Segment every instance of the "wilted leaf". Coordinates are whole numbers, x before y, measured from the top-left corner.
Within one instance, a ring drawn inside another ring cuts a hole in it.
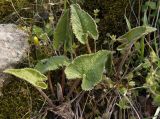
[[[63,43],[65,47],[65,50],[67,50],[71,49],[72,43],[72,34],[70,24],[69,10],[65,10],[63,14],[59,20],[55,30],[54,33],[54,44],[53,44],[55,49],[58,49],[60,45],[61,46]]]
[[[65,72],[66,75],[68,79],[73,79],[80,78],[84,79],[82,81],[82,85],[81,85],[83,90],[89,90],[93,89],[94,86],[101,81],[105,65],[105,63],[108,57],[107,57],[110,52],[106,50],[101,50],[103,51],[98,51],[100,52],[90,54],[82,55],[78,57],[70,64],[66,67]]]
[[[47,87],[46,83],[42,82],[48,79],[47,78],[46,76],[42,74],[38,71],[35,69],[29,68],[25,68],[23,69],[8,69],[3,72],[10,74],[11,74],[26,81],[30,83],[34,86],[39,88],[46,89]]]
[[[81,9],[79,5],[75,4],[72,4],[71,7],[71,22],[73,30],[74,33],[77,39],[83,44],[85,44],[87,41],[87,39],[89,35],[95,40],[99,39],[98,38],[98,33],[97,26],[94,20],[88,13]]]
[[[42,73],[46,73],[48,71],[55,70],[61,67],[66,66],[70,63],[69,59],[67,57],[63,56],[56,56],[46,59],[44,59],[38,62],[36,66],[35,65],[35,69],[36,69]]]

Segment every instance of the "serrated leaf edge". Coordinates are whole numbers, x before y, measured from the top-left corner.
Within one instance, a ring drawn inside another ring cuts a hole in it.
[[[82,12],[86,13],[93,21],[94,25],[95,23],[96,28],[97,36],[92,35],[89,31],[87,31],[86,36],[87,39],[88,37],[88,33],[94,40],[98,40],[99,34],[98,28],[96,23],[94,19],[92,18],[90,14],[89,14],[85,11],[82,9],[81,9],[81,7],[77,4],[73,4],[69,7],[71,8],[71,6],[76,5],[80,8],[78,9],[82,10]],[[75,33],[75,29],[72,24],[72,29],[74,34],[77,34]],[[83,44],[86,44],[86,42],[81,42],[83,41],[77,40]],[[73,17],[70,17],[71,21],[71,25],[73,20],[72,18]],[[76,35],[75,35],[77,39],[78,39]],[[72,16],[72,13],[71,14]]]

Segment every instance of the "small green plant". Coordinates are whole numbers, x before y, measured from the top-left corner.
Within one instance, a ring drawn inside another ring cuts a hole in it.
[[[54,71],[61,69],[62,71],[62,85],[60,85],[59,89],[62,93],[65,87],[63,83],[65,79],[71,80],[75,80],[82,79],[81,89],[85,91],[90,91],[97,88],[99,85],[102,90],[101,83],[108,87],[103,90],[114,89],[115,94],[122,96],[117,104],[121,109],[125,110],[130,109],[129,105],[130,105],[139,119],[140,117],[129,98],[128,97],[127,93],[130,93],[134,88],[138,88],[136,82],[134,78],[139,75],[143,75],[140,70],[145,70],[147,73],[146,79],[144,84],[139,86],[147,88],[152,95],[156,95],[155,102],[159,104],[157,100],[159,99],[159,84],[157,84],[159,76],[159,58],[152,47],[149,44],[147,40],[146,40],[149,53],[149,57],[144,55],[144,51],[145,45],[144,45],[146,36],[151,33],[156,31],[156,28],[152,27],[147,24],[133,28],[131,26],[127,17],[125,17],[129,31],[123,35],[117,38],[114,35],[110,36],[111,40],[109,49],[103,49],[97,48],[96,43],[98,41],[99,35],[98,28],[96,24],[96,18],[99,11],[97,10],[94,11],[95,19],[85,11],[77,4],[76,0],[69,3],[64,0],[64,9],[62,14],[58,22],[54,31],[51,27],[47,27],[46,25],[44,29],[33,25],[32,35],[34,36],[34,43],[36,46],[39,45],[39,39],[43,41],[49,40],[53,49],[53,56],[48,57],[37,62],[37,63],[33,68],[15,69],[8,69],[3,72],[8,73],[27,81],[37,88],[44,97],[48,102],[50,106],[55,107],[52,101],[41,89],[46,89],[47,85],[46,81],[48,76],[48,82],[51,90],[54,92],[52,86],[53,86],[50,77],[50,73],[54,73]],[[72,89],[80,85],[76,83],[68,94],[72,93]],[[83,48],[77,53],[77,49],[80,49]],[[138,60],[134,62],[134,61],[137,56]],[[50,39],[53,35],[53,41]],[[154,4],[149,7],[153,8]],[[88,53],[84,49],[86,48]]]
[[[72,79],[81,78],[83,79],[82,85],[82,89],[87,90],[93,89],[93,88],[102,78],[103,72],[105,69],[104,67],[107,60],[108,56],[111,52],[112,51],[108,51],[102,50],[96,53],[91,53],[91,50],[88,43],[88,36],[92,37],[95,40],[99,39],[98,38],[98,33],[97,26],[94,20],[88,13],[81,9],[79,5],[77,4],[71,4],[70,7],[71,12],[71,16],[69,18],[69,9],[65,11],[64,12],[59,21],[56,30],[55,28],[54,36],[55,42],[52,44],[57,48],[55,49],[59,48],[59,43],[63,43],[64,44],[70,41],[70,33],[66,32],[70,30],[69,26],[71,25],[74,33],[79,42],[83,44],[87,44],[89,51],[90,54],[86,55],[82,55],[74,59],[71,63],[67,62],[66,58],[62,56],[56,56],[52,58],[46,59],[43,60],[38,63],[35,68],[41,72],[43,73],[47,72],[51,70],[55,70],[59,68],[59,66],[64,67],[62,66],[66,66],[66,68],[65,72],[68,79]],[[148,34],[156,30],[155,28],[142,26],[143,27],[139,27],[132,29],[124,35],[118,38],[117,41],[122,43],[122,45],[118,47],[118,50],[123,50],[121,49],[127,50],[128,53],[137,40],[143,36]],[[22,72],[27,70],[25,69],[21,69],[21,75],[16,73],[20,73],[15,69],[5,71],[6,73],[10,73],[17,76],[17,77],[26,76]],[[41,28],[37,27],[34,27],[34,32],[37,36],[39,38],[43,39],[44,34]],[[31,72],[34,74],[36,70],[33,69]],[[22,77],[26,80],[30,77]],[[38,78],[38,74],[34,75],[33,76],[37,76],[37,77],[36,81]],[[126,53],[122,55],[126,56]],[[71,19],[70,23],[68,21]]]

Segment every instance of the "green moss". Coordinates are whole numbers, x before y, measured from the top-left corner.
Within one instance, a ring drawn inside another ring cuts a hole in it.
[[[1,22],[4,23],[4,21],[12,22],[16,22],[17,19],[19,19],[19,15],[18,17],[17,12],[20,16],[25,17],[26,17],[27,14],[29,17],[30,13],[29,13],[32,8],[31,5],[32,2],[33,4],[33,0],[11,0],[13,1],[9,0],[1,0],[0,3],[0,24]],[[22,8],[28,8],[30,9],[26,9],[26,10]]]
[[[41,108],[43,102],[42,98],[39,94],[33,87],[27,85],[29,84],[23,81],[19,81],[15,80],[13,81],[12,81],[8,84],[3,87],[3,96],[0,97],[0,119],[21,119],[23,117],[25,119],[30,118],[31,114],[33,116],[34,113]]]
[[[124,16],[125,10],[128,4],[128,0],[86,0],[88,1],[84,2],[84,8],[85,6],[86,10],[90,12],[90,14],[93,14],[93,10],[95,9],[99,9],[100,11],[99,15],[98,17],[100,18],[99,29],[103,37],[107,34],[105,33],[119,34],[123,34],[124,30],[125,32],[126,24],[124,18]],[[127,11],[128,14],[129,11]],[[130,9],[126,9],[128,10]]]

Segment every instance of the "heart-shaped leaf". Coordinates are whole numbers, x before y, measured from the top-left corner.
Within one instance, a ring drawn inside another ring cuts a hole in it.
[[[3,72],[10,74],[11,74],[28,82],[34,86],[40,88],[45,89],[47,88],[47,84],[43,81],[47,80],[47,77],[46,76],[42,74],[38,71],[36,69],[28,68],[24,68],[22,69],[8,69]]]
[[[81,9],[79,5],[75,4],[72,4],[71,7],[71,22],[73,30],[73,32],[78,40],[83,44],[85,44],[87,41],[87,39],[89,35],[95,40],[99,39],[98,38],[98,33],[97,26],[94,20],[88,13]]]
[[[36,66],[35,65],[35,69],[36,69],[42,73],[46,73],[48,71],[59,69],[61,67],[69,65],[70,62],[68,58],[64,56],[56,56],[46,59],[44,59],[38,62]]]
[[[107,61],[107,57],[109,53],[110,55],[110,51],[104,50],[94,53],[90,54],[82,55],[78,57],[70,64],[66,67],[65,72],[66,75],[68,79],[73,79],[80,78],[84,79],[82,81],[82,85],[81,85],[83,90],[89,90],[93,89],[94,86],[102,80],[102,77],[105,66],[105,62]]]

